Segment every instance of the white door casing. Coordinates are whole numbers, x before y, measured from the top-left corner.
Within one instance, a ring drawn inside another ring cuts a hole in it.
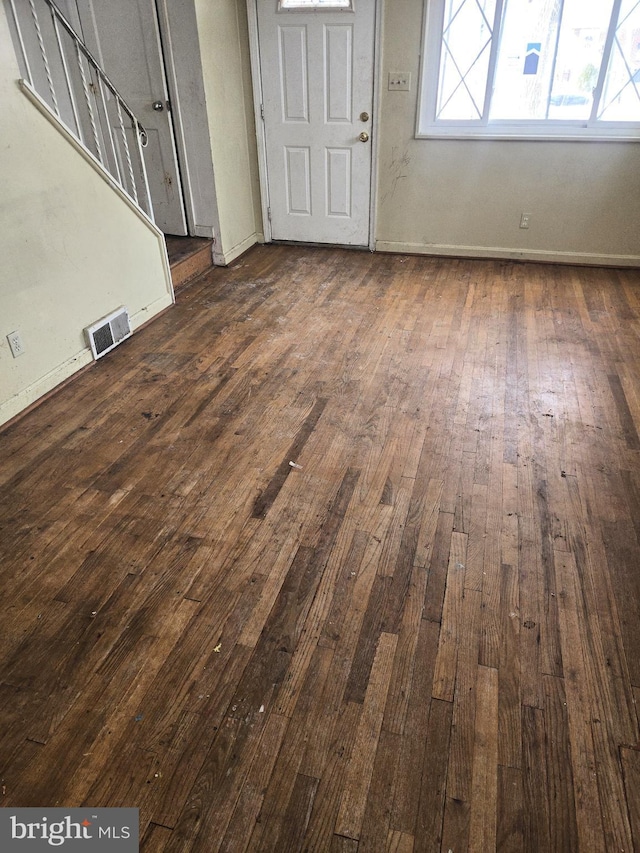
[[[371,184],[374,57],[375,3],[371,0],[354,0],[354,10],[325,9],[310,11],[278,10],[277,0],[258,0],[257,13],[267,178],[272,239],[278,240],[368,246]]]
[[[84,39],[147,132],[149,141],[144,151],[155,221],[162,231],[169,234],[186,235],[187,230],[176,148],[171,116],[155,0],[110,0],[108,4],[98,0],[76,0]],[[154,109],[154,103],[162,105],[162,109]]]

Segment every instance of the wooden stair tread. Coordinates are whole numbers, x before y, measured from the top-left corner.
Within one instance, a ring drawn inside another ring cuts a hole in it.
[[[177,290],[213,266],[211,250],[212,240],[206,238],[188,237],[177,237],[169,235],[165,237],[174,290]]]

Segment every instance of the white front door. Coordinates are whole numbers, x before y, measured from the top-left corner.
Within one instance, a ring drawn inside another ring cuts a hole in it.
[[[313,9],[280,8],[279,0],[257,0],[267,173],[272,239],[279,240],[365,246],[369,244],[369,227],[371,176],[371,117],[373,101],[375,0],[353,0],[349,9],[339,9],[326,5]]]
[[[162,231],[169,234],[186,235],[187,229],[162,51],[162,46],[155,0],[76,0],[84,40],[138,119],[147,130],[149,141],[145,151],[145,157],[155,222]]]

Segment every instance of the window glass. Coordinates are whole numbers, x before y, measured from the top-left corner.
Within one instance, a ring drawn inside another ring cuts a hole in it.
[[[608,69],[602,96],[600,101],[599,118],[606,121],[640,121],[640,2],[623,1],[613,42]]]
[[[640,136],[640,0],[502,0],[428,0],[424,50],[422,91],[418,132],[438,135],[573,136],[623,135]]]
[[[445,19],[443,28],[437,112],[438,119],[477,119],[483,114],[487,74],[492,36],[492,28],[495,11],[495,0],[484,0],[480,3],[475,0],[465,0],[461,3],[447,0],[445,8]]]
[[[610,19],[613,0],[566,0],[562,5],[552,0],[510,0],[504,18],[492,102],[491,119],[588,119],[591,114],[593,99],[592,94],[598,79]]]
[[[280,0],[279,8],[284,9],[296,9],[319,8],[351,8],[352,4],[352,0]]]

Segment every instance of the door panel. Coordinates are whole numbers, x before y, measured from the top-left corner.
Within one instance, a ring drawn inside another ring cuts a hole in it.
[[[309,122],[309,110],[307,76],[307,56],[306,33],[305,29],[300,27],[282,27],[280,31],[279,49],[281,84],[281,100],[283,108],[283,122]]]
[[[100,0],[76,0],[83,36],[90,50],[95,53],[110,78],[148,132],[149,142],[144,152],[156,224],[167,234],[186,235],[187,231],[174,135],[170,111],[167,106],[168,98],[157,12],[154,0],[109,0],[108,4]],[[154,101],[162,103],[162,110],[153,110]],[[120,129],[114,125],[114,133]]]
[[[296,148],[287,146],[285,149],[286,165],[285,169],[287,190],[287,212],[291,215],[311,215],[310,149],[306,148]]]
[[[278,10],[276,0],[257,0],[267,165],[267,178],[273,239],[353,245],[368,245],[371,172],[370,114],[372,109],[373,85],[374,2],[358,2],[355,12],[326,9],[311,11]],[[359,141],[361,131],[366,131],[366,142]],[[365,121],[360,120],[363,113],[368,114]]]
[[[324,66],[327,70],[327,75],[325,91],[325,116],[327,122],[352,122],[352,60],[353,52],[352,45],[353,27],[349,25],[337,25],[325,27]]]
[[[326,208],[328,216],[336,216],[351,217],[351,185],[352,181],[351,156],[351,149],[345,148],[343,149],[327,149],[326,177],[327,181],[327,203]]]

